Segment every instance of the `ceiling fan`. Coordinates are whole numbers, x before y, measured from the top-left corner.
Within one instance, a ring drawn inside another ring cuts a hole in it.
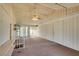
[[[40,19],[41,19],[38,14],[37,11],[38,11],[36,7],[36,5],[34,5],[33,13],[32,20],[36,21]]]
[[[41,18],[37,15],[34,14],[32,18],[32,20],[40,20]]]

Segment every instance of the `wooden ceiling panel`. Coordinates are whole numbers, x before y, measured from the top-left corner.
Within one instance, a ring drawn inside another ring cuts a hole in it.
[[[33,14],[34,16],[35,9],[36,11],[36,12],[38,15],[40,19],[38,20],[40,21],[34,21],[38,23],[39,23],[46,20],[47,18],[49,21],[49,18],[52,18],[52,20],[56,18],[63,17],[61,16],[66,16],[66,12],[67,14],[67,15],[72,13],[79,12],[79,5],[78,7],[79,4],[67,4],[63,3],[65,4],[57,3],[59,4],[53,3],[38,3],[40,4],[29,3],[23,4],[25,3],[21,4],[20,3],[18,4],[12,4],[13,10],[15,14],[17,22],[22,23],[22,22],[25,23],[25,22],[30,24],[34,22],[32,19]],[[66,9],[67,9],[67,10],[66,11]]]

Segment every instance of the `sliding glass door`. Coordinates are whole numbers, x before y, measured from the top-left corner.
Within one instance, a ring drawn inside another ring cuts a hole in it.
[[[17,26],[16,35],[16,36],[22,38],[26,38],[28,35],[28,27],[26,26],[19,26],[18,28]]]
[[[22,38],[33,37],[38,36],[39,33],[38,28],[39,27],[31,26],[20,26],[18,27],[17,28],[16,33],[17,37]]]

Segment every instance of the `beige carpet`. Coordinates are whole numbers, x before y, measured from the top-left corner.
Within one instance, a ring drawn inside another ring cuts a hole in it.
[[[58,44],[44,39],[40,38],[28,38],[30,39],[26,39],[25,42],[25,48],[15,49],[14,50],[12,54],[12,56],[79,56],[79,52],[71,49]]]

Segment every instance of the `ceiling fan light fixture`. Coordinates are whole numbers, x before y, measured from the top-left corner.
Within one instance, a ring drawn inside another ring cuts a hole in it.
[[[32,18],[32,20],[37,21],[39,19],[35,18]]]
[[[36,21],[39,20],[37,15],[34,15],[32,19],[32,20]]]

